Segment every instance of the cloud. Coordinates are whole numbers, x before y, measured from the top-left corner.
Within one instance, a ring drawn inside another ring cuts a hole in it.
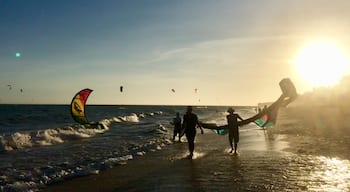
[[[237,73],[248,70],[251,70],[251,67],[255,67],[259,68],[268,63],[286,62],[288,55],[287,47],[291,47],[287,44],[297,37],[283,36],[266,36],[264,37],[244,37],[213,40],[197,43],[187,47],[183,47],[176,49],[162,51],[146,61],[142,62],[138,65],[151,69],[155,72],[158,71],[165,74],[176,74],[181,75],[202,74],[207,75],[217,73],[227,73],[227,70],[233,69],[229,73]]]

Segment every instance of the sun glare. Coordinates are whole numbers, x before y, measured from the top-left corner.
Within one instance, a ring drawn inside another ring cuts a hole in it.
[[[349,60],[344,52],[335,45],[329,42],[315,42],[307,45],[300,51],[294,62],[295,67],[298,74],[313,87],[328,86],[334,85],[344,76],[347,71],[349,67]]]

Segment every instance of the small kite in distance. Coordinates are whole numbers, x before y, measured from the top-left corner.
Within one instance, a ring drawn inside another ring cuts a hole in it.
[[[175,89],[171,89],[172,92],[175,93]]]
[[[123,86],[120,86],[120,92],[123,92]]]
[[[21,94],[23,91],[23,89],[20,89]]]
[[[12,90],[12,85],[7,85],[7,87],[10,89],[8,90]]]

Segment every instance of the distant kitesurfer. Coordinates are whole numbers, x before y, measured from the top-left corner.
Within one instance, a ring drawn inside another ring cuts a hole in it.
[[[264,105],[264,109],[263,107],[262,111],[266,111],[267,109],[267,105]]]
[[[226,111],[230,114],[226,116],[228,124],[229,134],[228,139],[229,137],[229,143],[231,147],[231,149],[230,153],[232,153],[233,151],[233,146],[232,142],[234,142],[234,150],[234,154],[237,154],[237,145],[239,141],[239,132],[238,119],[242,120],[244,119],[237,114],[233,112],[235,112],[235,110],[231,107]]]
[[[182,134],[181,136],[182,129],[181,120],[182,122],[180,115],[178,111],[176,114],[176,116],[177,117],[173,118],[174,130],[173,135],[173,139],[175,142],[175,138],[178,134],[179,139],[179,143],[181,140]]]
[[[205,133],[204,132],[198,120],[198,118],[196,114],[192,113],[192,106],[189,106],[188,105],[186,114],[183,117],[183,121],[182,128],[184,129],[188,143],[189,153],[188,157],[192,159],[194,150],[194,142],[196,134],[196,127],[198,126],[201,130],[201,134]]]

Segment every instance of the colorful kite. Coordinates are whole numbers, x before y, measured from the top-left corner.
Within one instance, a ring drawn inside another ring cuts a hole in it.
[[[256,115],[254,115],[254,116],[238,122],[239,126],[243,126],[252,122],[263,128],[270,127],[272,127],[276,122],[278,111],[280,107],[284,107],[286,106],[297,98],[297,94],[295,86],[289,78],[285,78],[280,81],[279,85],[282,91],[282,95],[272,104],[268,107]],[[220,135],[224,135],[228,133],[227,129],[228,129],[227,125],[217,126],[216,124],[210,123],[201,123],[203,128],[211,129],[216,133]]]
[[[73,119],[77,122],[81,124],[90,124],[90,123],[87,119],[85,112],[85,105],[88,98],[90,94],[93,90],[89,89],[84,89],[80,91],[73,97],[71,104],[71,112]]]

